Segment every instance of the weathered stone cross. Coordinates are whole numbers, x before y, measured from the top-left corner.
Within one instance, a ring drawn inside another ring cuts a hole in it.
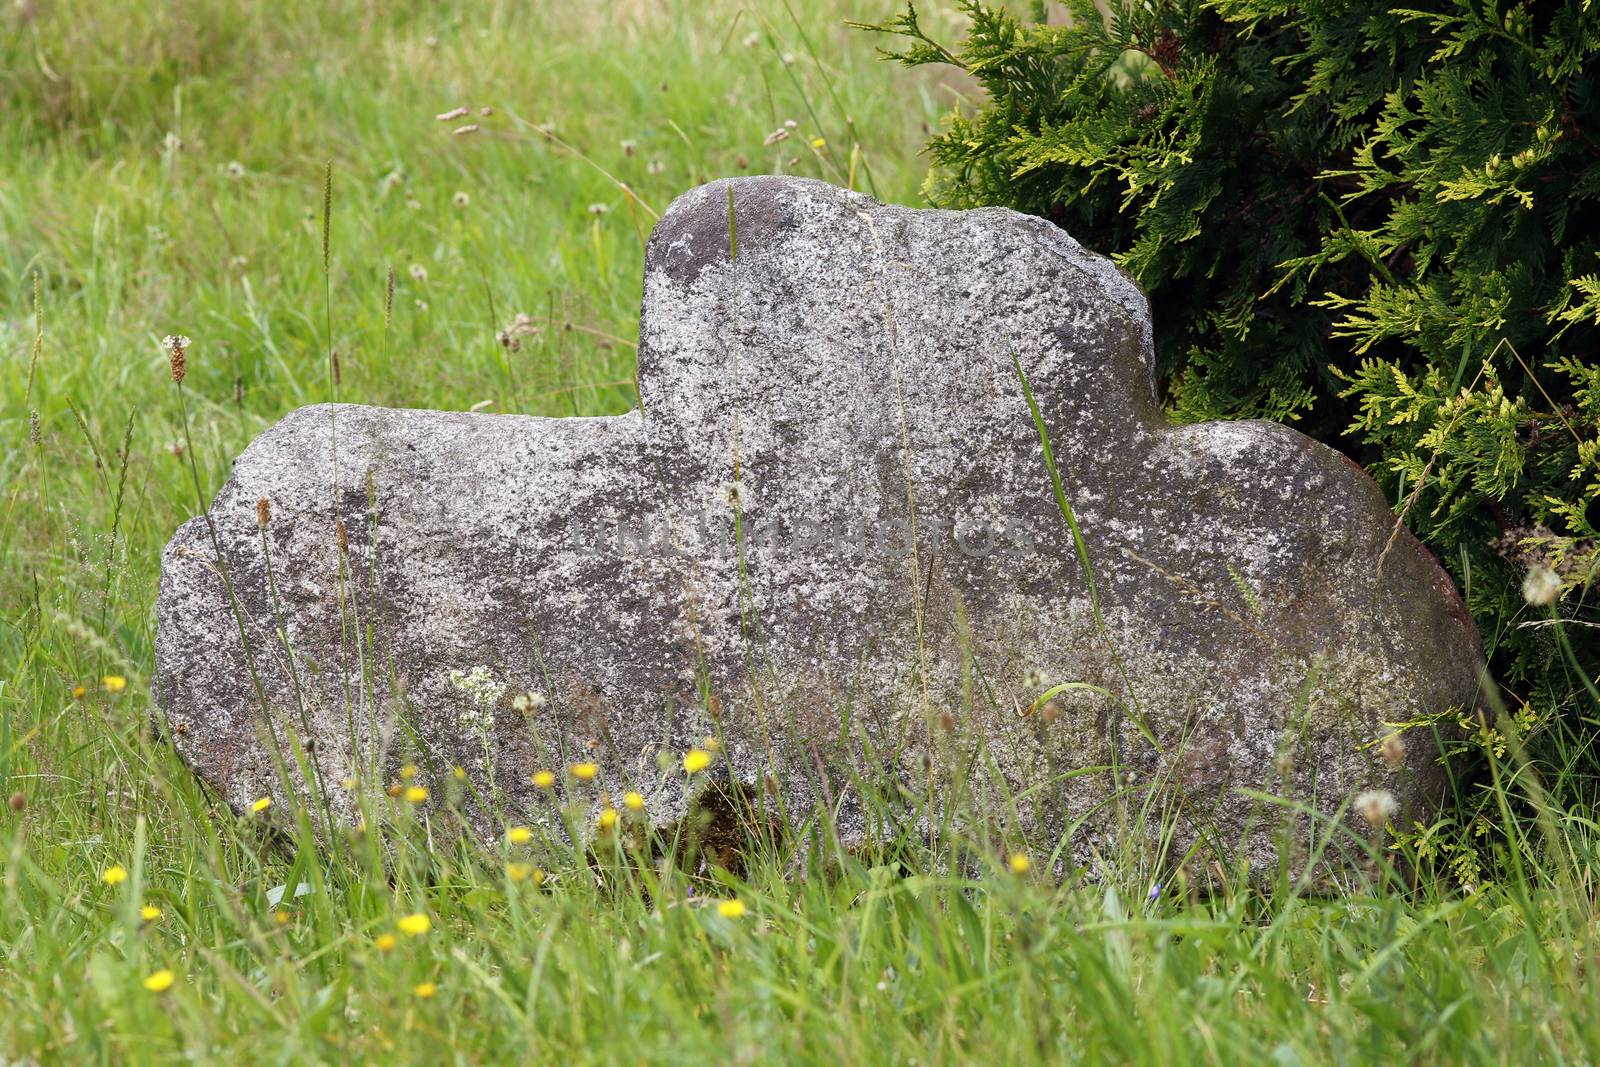
[[[270,737],[207,527],[197,518],[178,531],[162,560],[157,692],[181,755],[236,808],[283,791],[268,753],[298,737],[345,815],[349,776],[382,786],[400,762],[466,769],[478,828],[551,817],[563,797],[598,808],[636,789],[659,824],[679,818],[707,775],[782,790],[790,810],[829,809],[847,841],[870,836],[861,790],[968,797],[967,822],[1073,837],[1080,856],[1123,798],[1135,812],[1150,789],[1183,843],[1203,840],[1269,865],[1275,819],[1242,790],[1290,795],[1330,814],[1363,789],[1397,796],[1399,821],[1426,814],[1440,788],[1435,739],[1425,730],[1378,750],[1390,725],[1473,703],[1480,652],[1475,631],[1439,564],[1403,530],[1386,552],[1395,517],[1374,483],[1341,455],[1283,426],[1261,422],[1170,425],[1153,401],[1151,322],[1144,294],[1112,265],[1046,222],[1002,210],[952,212],[895,208],[813,180],[750,177],[684,194],[654,229],[647,256],[638,371],[641,410],[607,418],[552,418],[321,406],[294,411],[248,447],[210,510],[274,726]],[[1092,570],[1092,586],[1052,482],[1021,377],[1031,385]],[[721,743],[709,772],[690,780],[679,760],[710,736]],[[529,783],[540,768],[557,772],[554,793]],[[593,762],[593,780],[568,778],[567,765]],[[258,530],[258,499],[270,500],[271,524]]]

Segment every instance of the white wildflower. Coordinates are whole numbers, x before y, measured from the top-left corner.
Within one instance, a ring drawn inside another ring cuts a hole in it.
[[[530,690],[515,697],[512,702],[514,709],[525,714],[536,713],[544,708],[548,703],[547,699],[543,693]]]
[[[482,707],[492,707],[504,692],[506,687],[503,683],[497,682],[490,668],[486,666],[477,666],[466,672],[456,669],[451,670],[448,677],[452,686],[471,697],[475,703]]]
[[[1540,565],[1529,570],[1522,584],[1522,593],[1525,600],[1531,607],[1549,607],[1559,599],[1562,589],[1561,579],[1550,567]]]
[[[1353,801],[1353,809],[1374,829],[1381,827],[1394,815],[1398,807],[1396,799],[1393,794],[1386,790],[1368,790],[1357,794]]]
[[[477,666],[468,671],[452,669],[448,676],[450,684],[469,698],[471,704],[457,713],[457,723],[479,739],[482,749],[481,765],[491,781],[494,777],[493,744],[494,709],[506,689],[505,683],[497,681],[488,666]]]

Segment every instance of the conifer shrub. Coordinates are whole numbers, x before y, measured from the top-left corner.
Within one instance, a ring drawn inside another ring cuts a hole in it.
[[[1600,720],[1600,621],[1595,584],[1600,557],[1600,3],[1414,0],[1414,8],[1357,0],[1169,0],[1038,3],[1024,16],[984,0],[960,0],[967,21],[961,40],[941,41],[925,30],[914,7],[873,29],[896,38],[887,55],[909,65],[947,64],[964,70],[985,92],[954,108],[929,143],[928,198],[945,207],[1004,205],[1053,220],[1087,246],[1112,255],[1150,294],[1163,401],[1177,420],[1260,417],[1290,422],[1360,461],[1453,574],[1478,622],[1509,717],[1475,736],[1500,747],[1511,729],[1567,802],[1592,801],[1600,771],[1594,727]]]

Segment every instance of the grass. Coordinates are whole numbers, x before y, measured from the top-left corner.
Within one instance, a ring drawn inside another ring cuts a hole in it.
[[[1,1057],[46,1062],[862,1062],[1089,1060],[1119,1062],[1592,1062],[1600,1058],[1592,820],[1546,805],[1512,744],[1488,781],[1506,816],[1482,835],[1491,870],[1469,893],[1448,878],[1383,879],[1337,900],[1308,899],[1280,885],[1201,896],[1155,878],[1138,851],[1112,852],[1102,877],[1022,863],[955,841],[897,840],[876,857],[847,854],[816,833],[808,877],[795,877],[791,854],[758,840],[736,866],[653,860],[621,832],[589,856],[544,839],[449,846],[402,796],[336,863],[320,856],[291,812],[234,817],[210,798],[152,732],[147,689],[160,547],[196,506],[190,462],[208,498],[251,436],[295,406],[322,399],[549,414],[614,414],[630,407],[643,234],[671,197],[701,180],[746,170],[815,174],[916,203],[923,129],[957,89],[885,68],[841,19],[883,14],[833,0],[740,7],[729,0],[609,5],[286,3],[30,1],[0,15],[0,514],[0,794],[14,798],[0,822]],[[189,335],[186,434],[158,339]],[[324,275],[323,178],[332,161],[331,241]],[[456,784],[427,781],[447,819]],[[496,340],[523,313],[515,352]],[[432,117],[461,104],[473,113],[445,124]],[[762,143],[792,118],[789,140]]]

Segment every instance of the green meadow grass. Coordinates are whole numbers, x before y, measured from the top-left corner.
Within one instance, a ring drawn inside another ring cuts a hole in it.
[[[1496,863],[1477,885],[1386,872],[1340,899],[1312,899],[1279,886],[1198,896],[1156,878],[1138,849],[1110,849],[1102,876],[1045,871],[1046,841],[1028,870],[957,842],[899,839],[873,858],[840,851],[818,832],[807,878],[782,850],[755,839],[739,864],[650,862],[611,843],[586,856],[549,840],[443,844],[458,783],[426,781],[433,803],[393,802],[335,857],[320,856],[291,812],[236,818],[205,792],[154,733],[148,689],[160,547],[197,508],[190,459],[208,499],[248,440],[296,405],[324,400],[561,415],[618,413],[631,407],[643,233],[677,192],[728,173],[785,171],[849,182],[891,201],[918,202],[925,126],[965,88],[885,67],[844,20],[885,14],[844,0],[575,3],[423,3],[24,0],[0,12],[0,794],[13,802],[0,817],[0,1062],[444,1063],[918,1063],[1077,1061],[1140,1063],[1596,1062],[1600,1053],[1592,820],[1548,807],[1512,747],[1487,779],[1507,817],[1482,837]],[[189,335],[188,447],[160,337]],[[333,180],[326,270],[322,211],[325,173]],[[496,337],[525,314],[514,352]]]

